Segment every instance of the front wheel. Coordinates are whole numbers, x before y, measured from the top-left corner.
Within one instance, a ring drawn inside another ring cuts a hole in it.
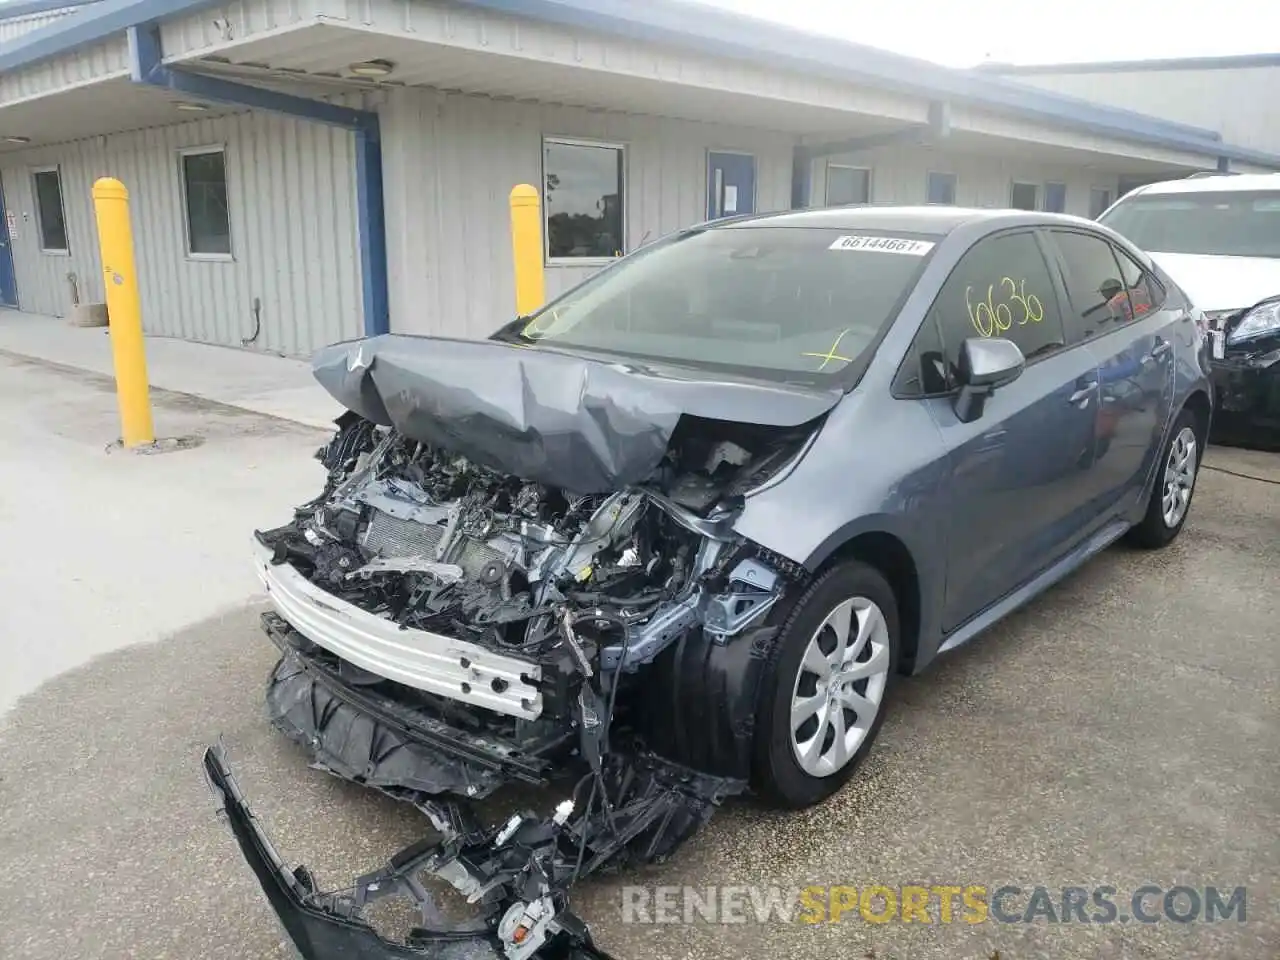
[[[1188,515],[1198,473],[1202,440],[1196,418],[1192,411],[1184,409],[1178,416],[1161,456],[1161,467],[1153,487],[1147,511],[1142,521],[1129,530],[1128,540],[1136,546],[1148,549],[1156,549],[1168,545],[1180,532]]]
[[[877,570],[859,561],[848,561],[831,569],[811,585],[785,618],[765,669],[757,718],[753,786],[769,803],[785,808],[802,808],[824,801],[848,781],[869,751],[885,715],[886,696],[898,666],[900,632],[897,602],[891,587]]]

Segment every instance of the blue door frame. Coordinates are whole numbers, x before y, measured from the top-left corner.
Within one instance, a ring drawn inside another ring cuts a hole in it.
[[[7,216],[2,183],[0,183],[0,307],[18,308],[17,288]]]
[[[755,210],[756,176],[755,157],[750,154],[712,151],[708,153],[707,168],[707,220],[713,220],[725,217],[753,214]]]

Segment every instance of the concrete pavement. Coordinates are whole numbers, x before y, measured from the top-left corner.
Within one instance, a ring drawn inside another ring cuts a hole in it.
[[[1280,937],[1276,876],[1280,861],[1280,590],[1280,495],[1273,484],[1206,471],[1184,536],[1158,555],[1114,549],[989,634],[898,688],[880,742],[855,783],[822,808],[784,816],[735,802],[668,864],[584,885],[574,899],[604,947],[620,957],[779,957],[974,960],[1203,957],[1274,960]],[[197,765],[202,746],[223,736],[242,785],[288,862],[307,861],[324,887],[338,887],[426,830],[416,812],[313,771],[262,718],[262,685],[274,654],[260,634],[246,544],[250,526],[275,522],[316,491],[321,475],[308,457],[323,435],[304,427],[169,395],[156,401],[159,431],[203,436],[199,448],[146,458],[103,452],[115,434],[114,407],[100,379],[0,358],[0,435],[7,469],[0,471],[0,520],[7,535],[0,573],[8,602],[0,606],[0,711],[0,819],[0,957],[33,960],[287,956],[277,928],[212,807]],[[1248,922],[1087,925],[870,925],[854,917],[836,926],[767,924],[635,926],[621,923],[622,885],[985,884],[1115,886],[1124,892],[1144,883],[1248,886]],[[1278,458],[1219,449],[1215,466],[1280,482]]]
[[[147,336],[145,345],[151,386],[195,396],[222,404],[328,430],[341,409],[313,379],[308,361],[247,349],[237,349],[163,337]],[[0,353],[45,361],[112,377],[112,361],[108,331],[103,328],[77,328],[58,318],[7,310],[0,312]]]

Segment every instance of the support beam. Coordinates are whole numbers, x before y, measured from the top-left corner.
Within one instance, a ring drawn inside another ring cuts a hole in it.
[[[1230,172],[1230,158],[1223,156],[1219,156],[1217,159],[1217,171],[1224,174]]]
[[[372,336],[389,332],[389,308],[385,221],[379,117],[376,112],[358,110],[166,66],[163,60],[158,26],[153,23],[127,29],[132,82],[181,93],[194,99],[234,105],[291,116],[348,130],[353,133],[356,163],[358,236],[365,336]]]

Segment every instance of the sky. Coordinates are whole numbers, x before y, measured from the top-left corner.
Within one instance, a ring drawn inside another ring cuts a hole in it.
[[[800,28],[957,67],[970,67],[987,59],[1016,64],[1230,55],[1280,52],[1280,13],[1269,12],[1272,5],[1256,0],[1058,0],[904,0],[700,0],[710,4]]]

